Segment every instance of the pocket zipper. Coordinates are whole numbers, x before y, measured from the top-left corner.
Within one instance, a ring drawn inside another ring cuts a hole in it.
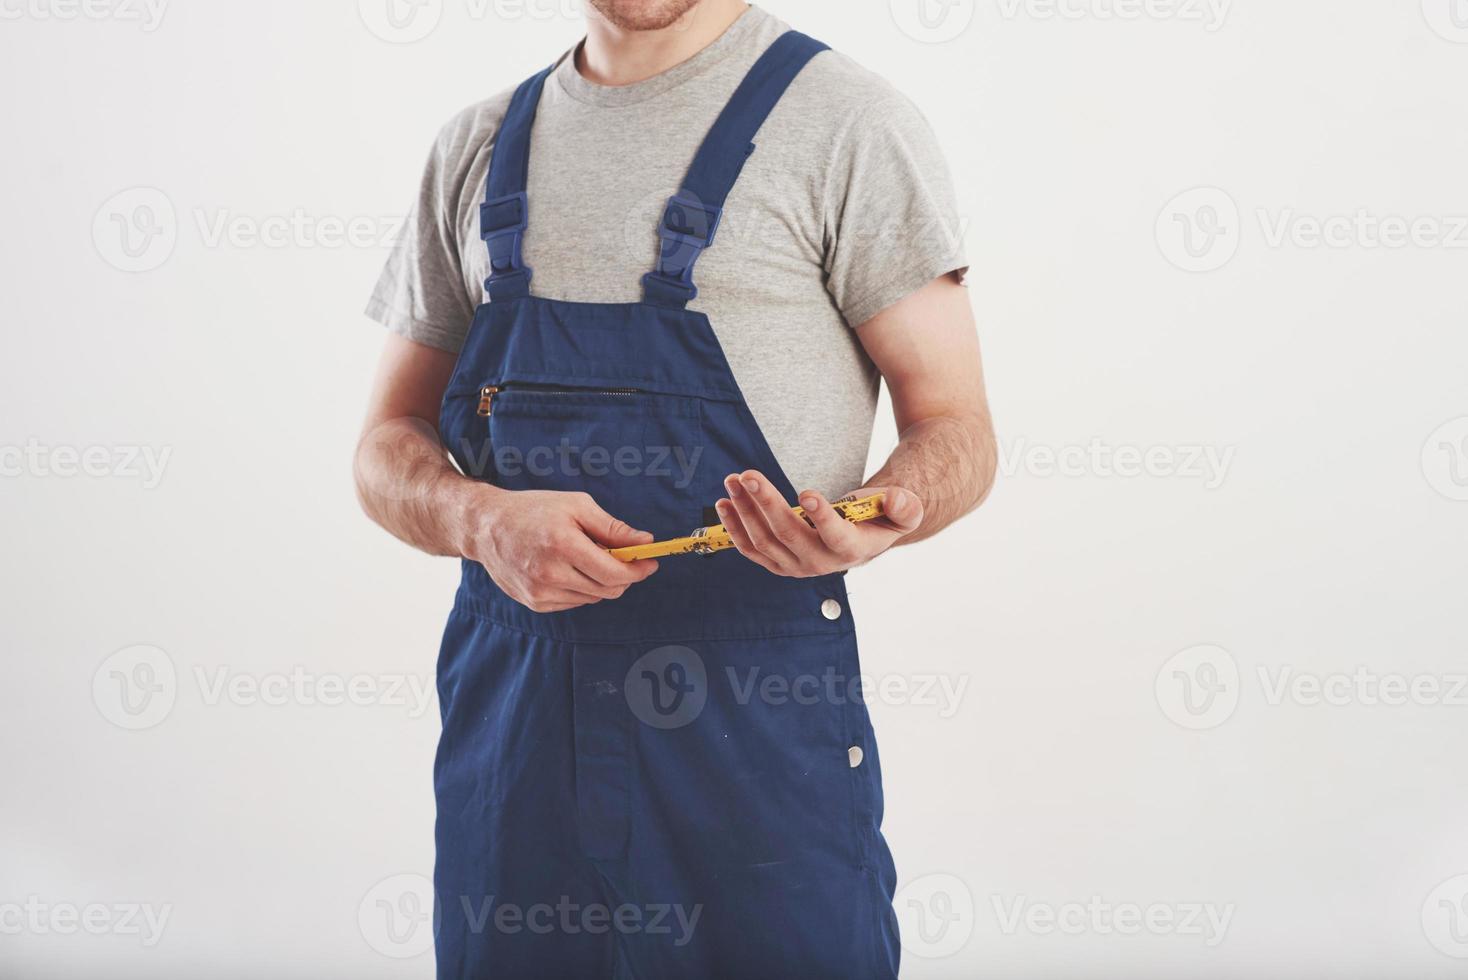
[[[486,385],[480,390],[479,417],[489,417],[492,412],[492,402],[495,395],[508,390],[521,390],[544,394],[594,394],[612,396],[629,396],[643,393],[640,389],[628,388],[602,389],[567,387],[559,387],[552,385],[506,382],[499,385]]]

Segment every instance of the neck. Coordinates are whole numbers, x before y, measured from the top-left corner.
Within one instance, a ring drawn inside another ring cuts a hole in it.
[[[588,29],[586,39],[576,53],[576,68],[587,81],[606,86],[624,86],[651,78],[691,58],[721,36],[749,8],[745,0],[702,0],[676,21],[662,29],[641,31],[629,30],[611,23],[591,5],[587,5]]]

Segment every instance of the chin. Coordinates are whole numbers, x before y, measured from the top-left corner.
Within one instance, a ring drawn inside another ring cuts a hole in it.
[[[653,31],[668,28],[699,4],[702,0],[588,0],[591,6],[616,27],[631,31]]]

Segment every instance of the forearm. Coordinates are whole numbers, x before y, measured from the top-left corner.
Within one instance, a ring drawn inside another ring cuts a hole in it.
[[[914,492],[923,502],[923,519],[917,530],[900,539],[899,544],[908,544],[931,537],[977,508],[987,497],[992,488],[997,468],[997,447],[991,424],[986,417],[968,415],[964,416],[935,416],[913,424],[903,431],[899,444],[882,468],[867,481],[867,488],[898,487]]]
[[[375,522],[401,540],[431,555],[457,557],[465,553],[465,543],[472,533],[471,505],[498,491],[488,485],[463,477],[452,465],[441,446],[434,428],[419,418],[397,418],[377,425],[362,437],[355,453],[354,472],[358,499],[364,511]]]

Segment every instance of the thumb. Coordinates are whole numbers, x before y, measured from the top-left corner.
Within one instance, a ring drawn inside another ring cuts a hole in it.
[[[924,507],[920,497],[901,487],[887,488],[883,508],[883,517],[900,533],[907,534],[917,530],[922,523],[924,516]]]
[[[591,497],[587,496],[574,515],[578,523],[592,539],[605,548],[615,548],[650,543],[654,536],[648,532],[633,529],[626,523],[603,510]]]

